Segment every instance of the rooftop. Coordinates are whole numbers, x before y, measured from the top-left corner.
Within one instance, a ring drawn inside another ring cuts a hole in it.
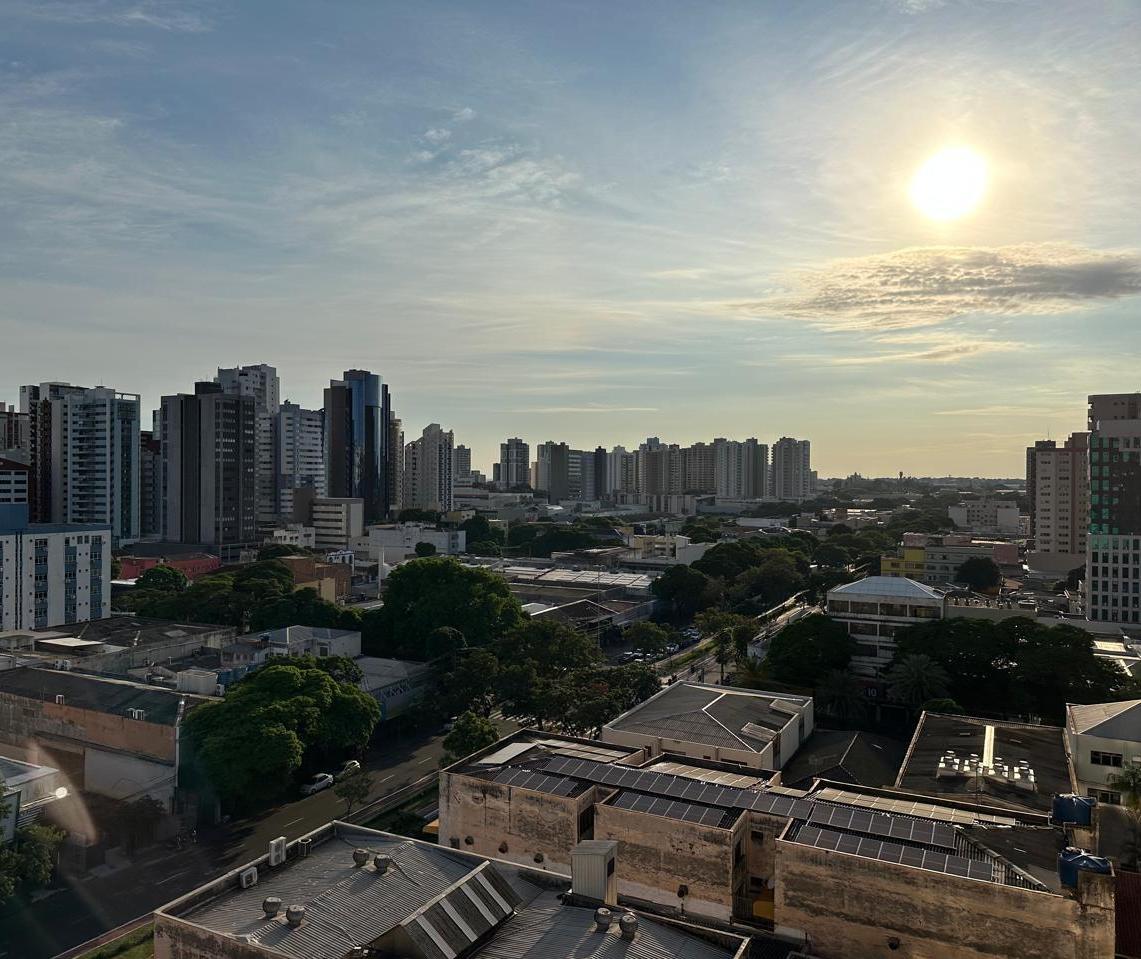
[[[74,624],[49,630],[37,631],[35,635],[38,641],[71,637],[90,642],[96,642],[112,646],[130,647],[176,641],[197,635],[207,635],[218,631],[233,628],[217,625],[192,624],[124,615],[116,615],[109,618]]]
[[[385,954],[431,959],[452,959],[459,955],[497,959],[544,959],[557,956],[643,959],[725,959],[741,952],[744,941],[730,936],[698,938],[680,925],[661,923],[641,914],[637,934],[631,943],[621,939],[616,922],[607,933],[594,932],[594,909],[562,903],[567,878],[337,822],[310,834],[311,852],[302,858],[295,843],[285,864],[271,869],[264,858],[257,863],[259,882],[247,889],[240,888],[236,871],[158,910],[157,919],[168,916],[260,947],[267,955],[311,959],[341,959],[357,946],[370,946]],[[300,925],[290,925],[284,910],[291,904],[304,905],[305,913]],[[281,901],[280,911],[270,917],[262,905],[271,896]]]
[[[918,724],[906,757],[895,783],[895,787],[922,795],[973,798],[1004,808],[1049,811],[1054,793],[1069,793],[1075,791],[1062,728],[1000,722],[964,716],[924,713]]]
[[[1071,732],[1108,739],[1135,742],[1141,742],[1141,699],[1120,702],[1085,705],[1068,705],[1068,726]]]
[[[863,579],[836,587],[829,591],[829,596],[838,596],[852,600],[863,596],[915,599],[942,600],[942,593],[926,585],[904,577],[870,576]]]
[[[790,785],[809,782],[816,778],[823,778],[831,781],[876,787],[891,785],[895,782],[898,770],[906,751],[905,745],[891,738],[864,732],[817,730],[798,748],[791,760],[782,767],[781,782]]]
[[[759,753],[789,722],[794,720],[811,700],[804,697],[688,682],[678,682],[669,686],[608,724],[606,728],[639,735]]]
[[[146,722],[174,726],[183,699],[201,701],[182,693],[108,677],[99,677],[61,670],[33,667],[23,667],[0,672],[0,695],[12,695],[53,704],[61,694],[67,707],[125,716],[129,709],[144,709]]]

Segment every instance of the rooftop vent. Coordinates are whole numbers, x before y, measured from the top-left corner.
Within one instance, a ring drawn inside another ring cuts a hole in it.
[[[619,925],[622,938],[627,941],[633,941],[637,934],[639,923],[638,919],[633,913],[624,913],[619,920]]]
[[[376,854],[373,859],[375,870],[378,875],[383,875],[387,872],[393,861],[391,856],[384,854]]]
[[[611,926],[613,915],[610,909],[603,907],[599,907],[594,914],[594,919],[596,926],[596,930],[600,932],[607,932]]]
[[[356,867],[363,867],[368,861],[370,857],[369,850],[362,848],[358,848],[353,851],[353,860]]]
[[[306,837],[298,840],[297,845],[299,858],[303,858],[309,856],[312,848],[313,842],[311,838]]]
[[[286,919],[290,927],[295,928],[299,927],[304,921],[306,914],[306,909],[304,905],[298,904],[293,904],[288,907],[286,911]]]
[[[280,913],[282,906],[282,900],[278,897],[271,896],[264,900],[262,905],[263,911],[268,918],[274,918]]]

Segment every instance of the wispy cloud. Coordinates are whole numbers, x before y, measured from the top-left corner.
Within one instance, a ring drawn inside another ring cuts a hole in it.
[[[656,413],[660,409],[656,407],[584,405],[582,406],[555,406],[533,407],[505,410],[501,412],[513,414],[610,414],[633,413]]]
[[[147,27],[170,32],[201,33],[212,30],[212,22],[200,13],[185,9],[185,5],[161,0],[137,0],[133,2],[117,2],[113,0],[31,0],[27,2],[16,1],[5,5],[5,15],[64,24],[85,25],[101,23],[125,27]]]
[[[796,317],[830,330],[885,330],[935,326],[955,318],[975,314],[1006,315],[1038,315],[1064,312],[1111,300],[1141,294],[1141,255],[1133,251],[1102,251],[1061,244],[1026,244],[993,248],[973,247],[930,247],[905,249],[882,255],[836,260],[819,269],[806,271],[793,277],[794,290],[736,306],[751,315]]]

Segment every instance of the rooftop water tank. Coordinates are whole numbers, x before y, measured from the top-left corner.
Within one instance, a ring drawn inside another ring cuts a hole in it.
[[[1092,823],[1092,812],[1097,800],[1089,797],[1084,797],[1074,794],[1057,794],[1053,797],[1052,806],[1052,818],[1055,823],[1088,826]]]
[[[1111,867],[1108,859],[1092,855],[1086,851],[1073,847],[1067,847],[1058,854],[1058,872],[1060,883],[1067,888],[1077,888],[1079,871],[1084,870],[1104,874],[1111,873]]]

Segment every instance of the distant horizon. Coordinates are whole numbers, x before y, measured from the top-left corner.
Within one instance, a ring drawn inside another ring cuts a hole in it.
[[[1135,4],[970,0],[835,0],[811,2],[486,4],[423,0],[413,5],[196,0],[13,0],[0,11],[0,152],[0,396],[35,378],[108,383],[156,402],[223,366],[275,358],[289,398],[313,408],[329,379],[355,366],[384,376],[411,436],[431,421],[452,429],[484,466],[506,435],[583,445],[657,435],[683,444],[722,436],[811,439],[819,473],[1018,474],[1027,444],[1084,427],[1086,394],[1136,384],[1141,341],[1141,202],[1135,170],[1141,150],[1141,76]]]

